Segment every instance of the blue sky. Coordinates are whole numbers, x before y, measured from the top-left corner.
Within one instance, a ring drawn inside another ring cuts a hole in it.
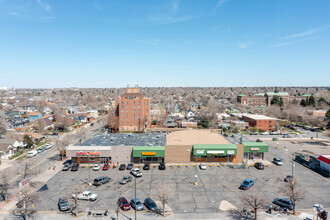
[[[88,87],[123,87],[128,84],[144,86],[330,86],[330,0],[157,0],[141,1],[129,0],[0,0],[0,86],[21,88]]]

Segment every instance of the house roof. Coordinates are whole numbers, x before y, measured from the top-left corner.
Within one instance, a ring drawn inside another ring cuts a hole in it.
[[[14,139],[0,139],[0,144],[5,144],[10,145],[8,144],[13,145],[14,144],[16,140]]]
[[[2,143],[4,144],[0,143],[0,151],[7,152],[9,150],[8,147],[10,144],[8,144]]]
[[[38,133],[26,132],[25,134],[30,136],[34,139],[39,139],[43,137],[44,137],[44,136]]]
[[[43,116],[41,117],[43,118],[48,118],[53,116],[51,115],[47,114]]]
[[[27,114],[29,115],[27,116],[37,116],[42,113],[38,112],[31,112]]]

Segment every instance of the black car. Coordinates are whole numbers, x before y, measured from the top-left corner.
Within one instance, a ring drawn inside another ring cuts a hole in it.
[[[264,165],[260,162],[258,162],[254,164],[255,168],[260,169],[258,170],[263,170],[264,169]]]
[[[68,201],[65,197],[61,197],[60,199],[59,197],[58,203],[58,207],[60,211],[66,211],[70,210],[70,207]]]
[[[160,163],[159,168],[159,170],[165,170],[166,168],[165,163]]]
[[[151,164],[147,163],[145,165],[144,163],[143,170],[150,170],[150,165]]]
[[[131,170],[133,168],[133,164],[128,164],[126,168],[127,170]]]
[[[68,164],[71,165],[72,164],[72,160],[70,159],[66,160],[63,164],[64,165]]]
[[[110,177],[106,176],[100,176],[102,177],[95,178],[93,184],[93,185],[98,186],[103,185],[103,184],[108,182],[112,179]]]
[[[65,164],[62,169],[62,171],[68,171],[71,167],[71,165],[69,164]]]
[[[126,166],[125,164],[121,164],[119,168],[119,170],[125,170]]]
[[[144,206],[148,208],[149,210],[153,211],[157,211],[158,209],[158,208],[155,202],[149,197],[145,199],[144,202]]]
[[[71,168],[71,171],[78,171],[79,165],[80,164],[73,164]]]

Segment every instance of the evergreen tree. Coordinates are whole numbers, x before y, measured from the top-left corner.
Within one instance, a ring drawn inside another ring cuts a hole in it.
[[[326,117],[330,123],[330,108],[326,113]]]
[[[279,101],[279,106],[282,107],[283,107],[284,103],[282,99]]]
[[[305,99],[302,99],[300,103],[301,106],[306,107],[307,105],[307,103]]]
[[[29,148],[33,145],[33,141],[31,137],[28,135],[24,135],[23,140],[24,143],[27,144],[28,149]]]
[[[279,104],[280,101],[278,97],[276,96],[274,96],[271,101],[271,105],[275,104]]]
[[[313,96],[309,96],[311,97],[308,99],[308,105],[310,105],[315,106],[316,102],[315,104],[315,98]]]

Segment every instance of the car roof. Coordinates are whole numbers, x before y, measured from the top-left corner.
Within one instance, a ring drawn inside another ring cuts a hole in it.
[[[119,200],[122,201],[126,201],[128,200],[124,197],[120,197]]]
[[[139,199],[135,198],[134,198],[132,199],[131,200],[131,201],[138,202],[139,202]]]
[[[254,180],[248,179],[244,179],[244,181],[252,181]]]

